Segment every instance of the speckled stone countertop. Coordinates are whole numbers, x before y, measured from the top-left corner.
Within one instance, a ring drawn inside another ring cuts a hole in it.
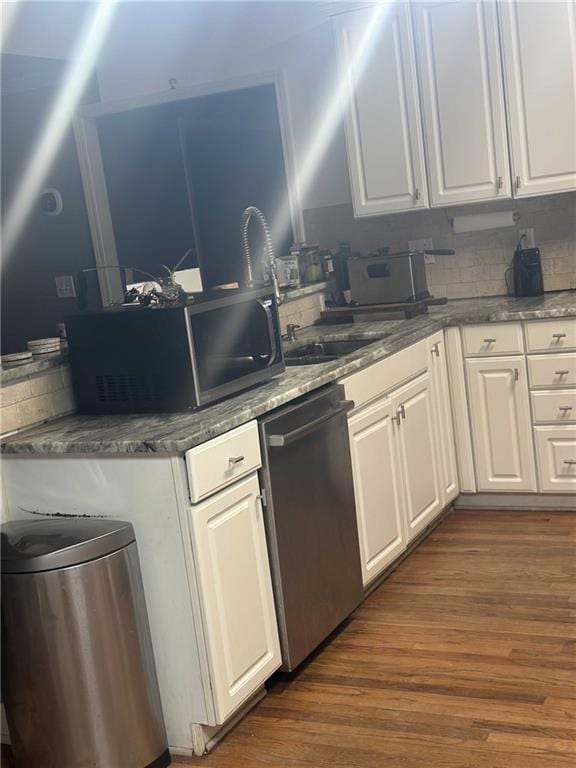
[[[241,393],[234,397],[199,411],[174,414],[112,416],[69,416],[22,432],[4,439],[1,451],[12,454],[58,454],[99,453],[116,454],[139,453],[181,453],[216,436],[394,353],[447,326],[489,322],[499,322],[576,316],[576,292],[560,292],[542,297],[522,299],[500,297],[452,301],[443,306],[431,307],[429,313],[410,320],[374,321],[344,325],[319,326],[307,329],[299,335],[301,341],[363,338],[374,339],[374,343],[335,361],[315,365],[291,367],[268,383]]]

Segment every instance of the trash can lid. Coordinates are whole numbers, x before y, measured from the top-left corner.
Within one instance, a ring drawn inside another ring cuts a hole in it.
[[[80,564],[112,553],[126,546],[135,540],[134,530],[130,522],[85,518],[62,518],[56,519],[40,518],[36,520],[27,520],[8,522],[1,525],[0,530],[1,573],[28,573],[53,570]]]

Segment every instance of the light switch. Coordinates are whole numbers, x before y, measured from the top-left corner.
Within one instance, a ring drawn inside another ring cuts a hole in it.
[[[69,275],[62,276],[56,276],[55,278],[56,290],[58,298],[63,299],[76,297],[75,285],[73,276]]]

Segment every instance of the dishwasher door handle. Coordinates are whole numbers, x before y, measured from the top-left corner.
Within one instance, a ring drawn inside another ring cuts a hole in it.
[[[355,405],[354,401],[350,400],[345,400],[340,402],[338,408],[310,421],[308,423],[285,434],[271,434],[266,437],[267,444],[272,447],[284,447],[293,443],[311,433],[328,421],[353,409]]]

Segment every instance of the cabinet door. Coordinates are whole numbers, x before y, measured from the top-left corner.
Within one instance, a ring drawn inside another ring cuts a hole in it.
[[[335,22],[341,74],[347,93],[346,132],[348,159],[355,216],[359,217],[428,207],[415,61],[408,3],[383,3],[364,10],[339,15]]]
[[[434,435],[434,416],[429,374],[425,374],[396,392],[392,400],[395,420],[394,429],[397,441],[398,458],[404,485],[405,513],[409,541],[431,522],[442,509],[437,468],[437,447]]]
[[[526,365],[524,356],[492,358],[468,360],[466,364],[470,401],[470,410],[478,485],[479,491],[536,491],[536,485]]]
[[[429,357],[432,396],[433,400],[439,458],[438,464],[439,468],[440,490],[443,506],[447,504],[458,495],[459,487],[450,391],[448,382],[447,359],[444,332],[440,331],[427,340],[427,346]]]
[[[406,539],[403,525],[402,492],[398,462],[395,451],[392,417],[393,413],[390,401],[386,398],[352,416],[349,421],[349,432],[363,579],[364,586],[385,569],[406,547]]]
[[[418,2],[414,4],[416,36],[429,175],[429,194],[433,206],[443,206],[511,196],[503,81],[500,58],[496,4],[491,0],[478,0],[471,2],[452,0],[441,2]]]
[[[538,460],[541,490],[545,492],[559,492],[576,493],[576,428],[564,425],[557,427],[536,427],[534,431]]]
[[[257,475],[253,474],[245,480],[240,481],[202,503],[191,508],[190,515],[194,554],[197,570],[217,722],[221,723],[280,666],[281,660],[271,580]]]
[[[563,2],[526,2],[522,0],[510,0],[500,5],[502,28],[503,53],[507,91],[513,177],[516,197],[539,195],[576,189],[576,151],[574,141],[576,134],[576,5],[573,1]]]

